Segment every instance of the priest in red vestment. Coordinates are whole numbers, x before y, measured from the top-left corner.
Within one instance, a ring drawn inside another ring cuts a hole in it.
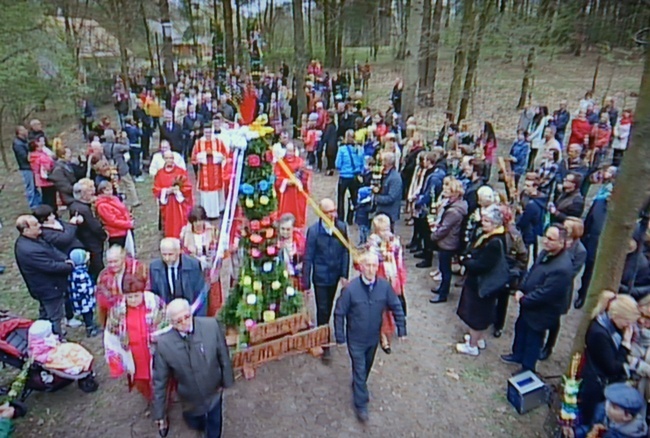
[[[205,209],[207,216],[210,220],[219,218],[225,207],[224,182],[223,174],[228,152],[226,147],[220,139],[213,136],[212,129],[206,128],[203,137],[197,141],[193,149],[191,160],[193,165],[198,165],[197,183],[199,196],[199,204]]]
[[[258,103],[257,92],[253,83],[251,81],[246,87],[243,94],[243,98],[240,107],[241,125],[249,125],[255,120],[257,112],[258,107]]]
[[[161,209],[161,216],[163,220],[163,228],[165,237],[179,238],[181,230],[188,220],[188,214],[193,205],[192,189],[187,172],[174,164],[174,157],[172,151],[168,151],[163,154],[165,165],[156,175],[154,179],[153,194],[159,201]]]
[[[286,145],[285,157],[281,159],[296,177],[299,181],[298,185],[294,184],[279,162],[275,164],[275,186],[278,199],[278,215],[280,216],[286,213],[291,213],[295,219],[295,228],[302,229],[306,226],[307,204],[306,197],[300,191],[301,187],[309,195],[310,172],[305,168],[304,160],[296,155],[295,147],[291,142]]]

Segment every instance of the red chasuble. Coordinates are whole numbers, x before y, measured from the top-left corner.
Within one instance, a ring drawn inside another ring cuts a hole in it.
[[[208,141],[202,138],[197,141],[195,147],[193,148],[191,160],[193,165],[198,165],[199,171],[197,177],[198,190],[208,192],[217,191],[224,188],[224,178],[222,169],[225,164],[229,153],[221,140],[214,138]],[[214,154],[221,154],[221,162],[217,164]]]
[[[154,180],[153,193],[154,197],[160,201],[164,230],[164,237],[170,237],[179,238],[181,229],[187,222],[187,216],[193,205],[192,188],[186,171],[175,165],[170,169],[166,168],[161,169],[156,175]],[[179,185],[184,200],[180,201],[175,195],[170,192],[173,185]],[[164,197],[162,192],[166,192]]]
[[[275,173],[276,179],[275,183],[276,193],[278,197],[278,216],[288,213],[293,214],[296,220],[295,227],[301,229],[305,227],[307,210],[307,201],[305,196],[301,194],[297,187],[290,182],[289,175],[281,168],[279,164],[275,164]],[[285,157],[282,160],[301,182],[306,193],[310,192],[309,184],[310,180],[310,175],[305,168],[303,159],[299,157]]]

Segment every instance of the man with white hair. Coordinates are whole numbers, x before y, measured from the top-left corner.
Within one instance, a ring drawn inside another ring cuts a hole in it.
[[[182,154],[183,152],[183,137],[182,128],[180,124],[175,123],[172,111],[166,110],[164,113],[164,121],[160,125],[160,139],[168,141],[173,151]]]
[[[204,137],[197,140],[191,155],[191,163],[199,169],[196,174],[199,197],[199,204],[204,208],[209,219],[215,219],[220,217],[221,212],[225,209],[224,180],[225,173],[224,168],[228,151],[225,145],[218,137],[214,136],[211,128],[204,129]]]
[[[353,381],[352,385],[355,410],[358,420],[364,423],[368,421],[368,407],[369,397],[367,385],[367,380],[370,374],[380,337],[383,313],[387,310],[391,311],[395,320],[399,337],[402,341],[406,336],[406,320],[402,306],[393,289],[388,281],[377,276],[379,265],[378,254],[367,252],[360,257],[361,275],[348,283],[337,300],[334,315],[335,338],[338,345],[348,344],[348,351],[351,359]]]
[[[151,160],[149,168],[149,173],[151,177],[155,177],[159,170],[165,166],[165,162],[163,156],[164,152],[171,151],[170,143],[166,140],[161,140],[160,142],[159,151],[153,154]],[[181,154],[177,152],[172,151],[173,156],[174,160],[174,164],[186,171],[186,165]]]
[[[172,151],[163,152],[163,157],[165,165],[156,175],[154,179],[153,194],[155,198],[159,203],[161,207],[161,217],[163,224],[163,228],[165,237],[179,237],[181,229],[187,222],[187,215],[193,205],[192,188],[187,172],[174,163],[174,156]]]
[[[153,416],[157,423],[161,437],[168,435],[169,425],[166,416],[168,385],[171,375],[178,383],[178,394],[182,403],[184,421],[190,428],[202,432],[206,438],[220,438],[222,433],[222,397],[223,389],[230,387],[234,384],[234,376],[225,337],[216,319],[205,317],[192,317],[190,303],[183,299],[175,299],[167,305],[166,315],[171,324],[172,329],[158,337],[153,364],[153,383],[154,387]]]
[[[394,231],[395,222],[399,219],[402,196],[402,180],[396,168],[396,155],[392,152],[384,152],[381,156],[381,160],[383,167],[383,177],[381,187],[377,187],[373,188],[375,195],[374,199],[377,206],[376,214],[385,214],[391,219],[391,231]]]
[[[93,181],[87,178],[83,178],[73,185],[73,193],[74,201],[69,205],[70,217],[79,216],[83,217],[83,221],[79,222],[77,226],[76,236],[83,245],[84,249],[90,253],[89,271],[95,282],[104,267],[103,260],[103,255],[104,243],[108,236],[101,222],[97,217],[92,204],[95,198],[95,186]]]
[[[150,278],[151,292],[159,296],[164,302],[168,303],[177,298],[183,298],[193,303],[201,297],[205,303],[209,286],[205,281],[200,261],[188,255],[181,254],[180,240],[176,238],[163,238],[160,243],[161,258],[152,260],[149,273]],[[196,313],[201,316],[206,315],[207,307],[203,302]]]

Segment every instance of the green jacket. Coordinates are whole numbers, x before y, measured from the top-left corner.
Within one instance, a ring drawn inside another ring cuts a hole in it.
[[[202,415],[210,411],[220,399],[222,389],[234,385],[234,376],[225,337],[216,319],[207,317],[193,317],[193,333],[185,338],[180,335],[178,331],[173,329],[158,338],[153,363],[153,380],[154,392],[153,413],[156,420],[165,418],[168,379],[172,376],[178,383],[178,393],[183,405],[183,412],[195,416]]]

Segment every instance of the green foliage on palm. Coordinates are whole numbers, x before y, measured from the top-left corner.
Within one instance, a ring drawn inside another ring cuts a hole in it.
[[[294,288],[277,244],[277,232],[274,227],[277,208],[277,199],[274,187],[274,174],[270,146],[266,139],[250,140],[244,157],[245,165],[242,176],[239,204],[246,220],[241,232],[240,249],[242,260],[238,279],[218,317],[227,327],[237,327],[239,332],[238,348],[245,348],[249,341],[247,324],[263,322],[263,312],[272,310],[277,318],[297,313],[304,307],[301,293]],[[260,203],[265,197],[269,201]]]

